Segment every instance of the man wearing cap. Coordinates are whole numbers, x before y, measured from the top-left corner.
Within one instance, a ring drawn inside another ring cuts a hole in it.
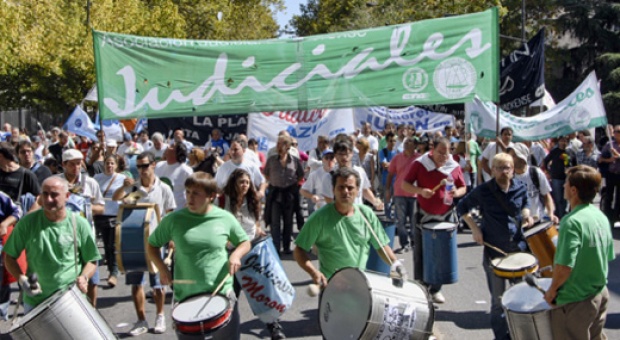
[[[98,182],[81,171],[83,162],[83,153],[76,149],[69,149],[64,151],[62,156],[63,162],[64,173],[55,176],[67,181],[70,195],[67,200],[67,207],[73,211],[84,214],[87,220],[91,225],[91,230],[94,239],[93,220],[93,216],[103,214],[105,202],[100,189]],[[97,270],[88,283],[88,295],[92,303],[96,308],[97,291],[96,289],[99,282],[99,274]],[[41,205],[45,202],[40,202]]]
[[[116,153],[120,156],[124,157],[126,155],[140,154],[144,151],[141,144],[135,142],[129,132],[125,132],[123,136],[123,142],[117,149]]]
[[[322,153],[321,157],[322,167],[316,169],[310,172],[309,176],[300,189],[300,194],[307,199],[314,203],[312,211],[310,211],[310,205],[308,208],[308,214],[311,215],[314,210],[318,210],[325,205],[325,200],[323,196],[319,194],[319,191],[323,185],[322,182],[327,174],[332,170],[335,164],[335,159],[333,149],[326,148]]]
[[[105,153],[104,158],[109,156],[112,155],[116,154],[117,144],[116,140],[110,139],[105,141]]]
[[[528,165],[529,151],[526,145],[522,143],[516,143],[507,149],[508,153],[513,157],[514,163],[514,178],[521,181],[526,184],[528,196],[530,201],[530,211],[532,216],[541,220],[550,220],[555,224],[559,223],[559,219],[554,214],[555,207],[551,195],[551,187],[545,175],[540,168]]]
[[[37,135],[36,135],[31,138],[32,146],[32,147],[34,151],[34,159],[42,164],[44,158],[49,152],[50,151],[46,148],[45,141],[41,139],[41,137]]]

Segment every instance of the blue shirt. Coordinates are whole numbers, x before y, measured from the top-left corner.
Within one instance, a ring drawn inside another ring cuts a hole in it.
[[[396,149],[392,149],[394,150],[390,151],[386,148],[385,148],[379,151],[379,166],[381,170],[381,184],[386,187],[386,182],[388,173],[388,169],[383,168],[382,163],[385,162],[391,162],[395,155],[399,153],[400,152]],[[393,183],[394,181],[396,176],[394,176]]]
[[[525,208],[529,208],[529,204],[526,184],[518,180],[513,179],[507,192],[502,191],[495,180],[491,180],[477,187],[464,197],[457,206],[457,212],[460,217],[468,212],[475,207],[480,210],[482,217],[481,228],[484,241],[509,253],[521,251],[525,249],[525,245],[521,228],[521,211]],[[495,258],[503,255],[485,246],[485,255],[490,258]],[[505,204],[501,204],[498,200],[500,199]],[[507,209],[514,218],[509,216]]]

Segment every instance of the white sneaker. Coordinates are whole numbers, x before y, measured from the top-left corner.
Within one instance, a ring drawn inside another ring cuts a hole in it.
[[[615,227],[613,228],[620,228],[620,221],[616,222],[615,222],[613,226]]]
[[[148,332],[149,329],[148,324],[146,320],[139,320],[134,324],[133,328],[129,331],[129,335],[133,336],[137,336],[142,335]]]
[[[154,333],[157,334],[163,334],[166,330],[166,326],[165,319],[164,315],[157,315],[156,321],[155,322]]]
[[[445,299],[444,295],[440,292],[435,292],[437,293],[432,294],[432,300],[434,303],[441,304],[445,303]]]

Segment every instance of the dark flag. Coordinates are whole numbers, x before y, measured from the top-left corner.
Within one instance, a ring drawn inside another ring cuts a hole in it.
[[[526,106],[543,97],[545,93],[544,78],[544,42],[545,38],[544,29],[541,29],[529,42],[502,59],[500,66],[500,98],[501,108],[505,111],[512,111],[524,106]]]
[[[214,128],[218,128],[222,133],[222,137],[229,142],[239,134],[246,133],[248,116],[247,114],[233,114],[231,115],[201,116],[178,118],[148,119],[148,126],[149,133],[159,132],[163,134],[165,138],[171,137],[175,128],[181,128],[184,130],[185,138],[197,146],[204,146],[210,138],[210,133]]]

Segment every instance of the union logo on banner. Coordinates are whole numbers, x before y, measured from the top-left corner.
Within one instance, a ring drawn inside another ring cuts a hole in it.
[[[80,119],[76,119],[75,121],[75,125],[78,129],[79,128],[82,126],[82,120]]]

